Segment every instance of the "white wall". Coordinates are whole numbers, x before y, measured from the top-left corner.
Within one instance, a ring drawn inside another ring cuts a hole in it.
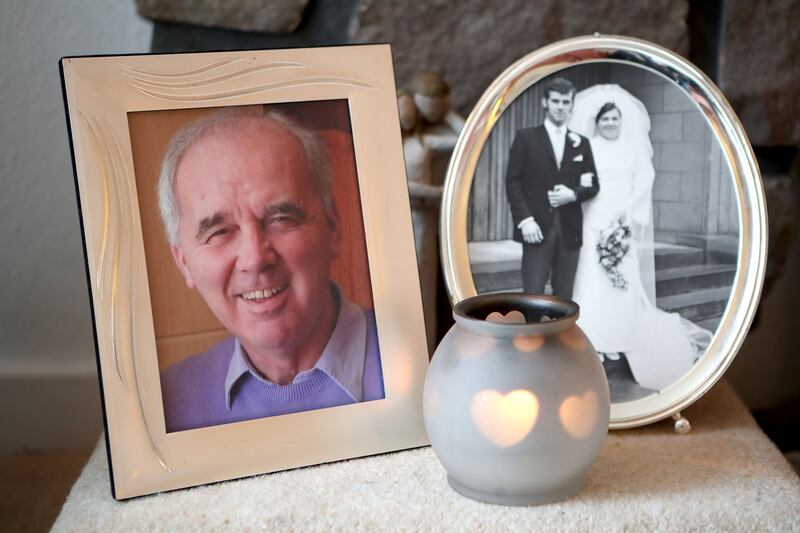
[[[24,397],[5,398],[14,387],[3,387],[3,380],[19,377],[29,380],[37,376],[89,378],[94,371],[94,351],[76,199],[58,68],[59,57],[73,55],[147,52],[153,26],[136,14],[133,0],[1,0],[0,5],[0,407],[0,424],[8,429],[10,412],[8,402],[12,400],[17,417],[20,405],[28,405]],[[0,448],[8,447],[10,432],[4,431]],[[24,446],[28,437],[19,433],[14,439]],[[52,404],[61,403],[54,394]]]
[[[152,25],[136,15],[133,0],[4,0],[0,5],[0,189],[0,333],[0,365],[45,365],[95,361],[75,193],[58,68],[58,58],[68,55],[147,52]]]

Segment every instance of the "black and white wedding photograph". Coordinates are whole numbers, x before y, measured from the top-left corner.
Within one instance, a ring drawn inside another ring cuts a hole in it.
[[[595,346],[608,378],[612,403],[635,401],[659,393],[685,376],[705,352],[723,316],[735,277],[740,234],[735,186],[724,153],[700,108],[677,83],[647,68],[611,62],[588,62],[545,77],[520,94],[499,118],[483,148],[473,177],[467,221],[467,236],[471,271],[477,293],[516,291],[557,295],[575,300],[581,308],[578,323]]]

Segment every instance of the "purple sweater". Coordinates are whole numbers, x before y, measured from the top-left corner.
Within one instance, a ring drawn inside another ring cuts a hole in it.
[[[335,375],[317,367],[300,374],[293,383],[281,386],[264,381],[246,368],[238,369],[244,363],[250,365],[246,358],[234,357],[238,344],[234,337],[229,337],[201,354],[190,357],[171,366],[161,373],[161,382],[166,428],[167,433],[228,423],[356,403],[353,393],[334,379]],[[366,318],[365,345],[347,356],[357,363],[363,360],[362,401],[384,399],[384,389],[374,312],[361,310]],[[329,343],[333,342],[336,330]]]

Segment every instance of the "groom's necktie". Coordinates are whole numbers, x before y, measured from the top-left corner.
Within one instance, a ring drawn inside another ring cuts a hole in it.
[[[555,129],[555,134],[553,138],[553,147],[556,160],[558,169],[560,169],[562,164],[565,142],[565,129],[563,126]]]

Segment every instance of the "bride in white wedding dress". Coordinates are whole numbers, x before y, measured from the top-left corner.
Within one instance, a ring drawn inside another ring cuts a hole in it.
[[[583,242],[578,263],[573,298],[580,306],[579,324],[600,354],[608,377],[612,402],[631,401],[657,393],[684,376],[708,346],[712,334],[674,313],[668,313],[657,308],[655,294],[655,268],[652,214],[652,191],[655,174],[652,162],[652,146],[649,139],[650,121],[645,105],[618,85],[607,84],[594,86],[577,93],[569,129],[582,134],[590,139],[600,187],[597,197],[583,203],[584,215]]]

